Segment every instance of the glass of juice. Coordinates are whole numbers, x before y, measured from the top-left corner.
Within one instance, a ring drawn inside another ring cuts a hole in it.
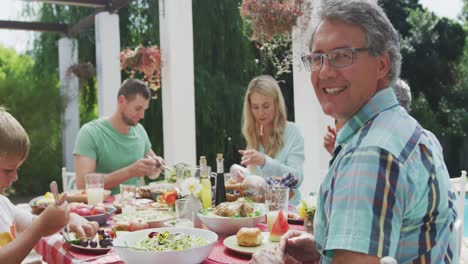
[[[104,177],[103,175],[95,174],[89,174],[85,176],[86,186],[86,190],[87,200],[89,205],[94,205],[98,203],[103,203],[104,197]]]

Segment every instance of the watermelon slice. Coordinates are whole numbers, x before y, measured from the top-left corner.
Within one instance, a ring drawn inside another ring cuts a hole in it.
[[[281,209],[280,210],[276,219],[274,223],[273,224],[272,229],[270,233],[269,239],[274,242],[278,242],[280,240],[281,236],[285,234],[289,229],[289,226],[285,217]]]

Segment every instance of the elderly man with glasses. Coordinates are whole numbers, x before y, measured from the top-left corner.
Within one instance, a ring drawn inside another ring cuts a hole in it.
[[[343,263],[379,263],[382,258],[389,256],[401,263],[459,263],[453,226],[457,216],[453,203],[454,196],[450,189],[449,177],[441,152],[424,132],[422,126],[399,105],[392,87],[399,77],[401,61],[398,34],[381,8],[374,1],[338,0],[329,0],[324,2],[319,14],[320,21],[311,39],[310,48],[311,54],[301,58],[311,73],[312,84],[323,111],[343,124],[337,135],[337,140],[330,163],[329,172],[321,184],[314,222],[314,236],[291,230],[282,238],[275,254],[262,253],[254,254],[251,263],[292,263],[298,262]]]

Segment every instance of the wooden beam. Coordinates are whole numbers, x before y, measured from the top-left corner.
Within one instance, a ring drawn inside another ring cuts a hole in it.
[[[102,11],[100,10],[98,11],[96,11],[86,17],[82,19],[78,22],[69,28],[67,35],[71,38],[73,38],[80,34],[82,31],[91,26],[94,25],[95,16],[100,12]]]
[[[106,11],[113,13],[126,6],[134,0],[25,0],[23,1],[36,2],[41,2],[57,4],[76,5],[94,7],[98,7],[93,13],[82,19],[77,23],[72,26],[69,26],[65,24],[60,24],[36,22],[1,21],[0,28],[23,30],[30,30],[46,32],[55,32],[60,33],[72,38],[75,37],[88,27],[94,25],[95,16],[100,12]]]
[[[26,30],[44,32],[52,32],[67,35],[68,31],[68,25],[66,24],[53,23],[37,22],[28,22],[12,21],[0,20],[0,29],[22,30]]]
[[[82,32],[82,31],[91,26],[94,25],[94,20],[96,15],[100,12],[107,11],[111,13],[118,11],[120,8],[124,7],[134,0],[112,0],[107,8],[99,9],[98,9],[94,12],[86,17],[82,19],[77,23],[69,28],[67,35],[72,38],[75,37]]]
[[[119,9],[124,7],[128,5],[129,3],[133,1],[134,0],[112,0],[108,11],[110,12],[114,12],[119,10]]]
[[[54,4],[59,4],[75,6],[89,7],[98,8],[105,8],[112,1],[110,0],[24,0],[22,1],[31,2],[40,2]]]

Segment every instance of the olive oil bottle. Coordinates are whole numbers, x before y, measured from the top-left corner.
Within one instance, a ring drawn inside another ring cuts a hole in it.
[[[200,174],[200,179],[201,189],[199,194],[199,198],[202,202],[203,208],[211,208],[212,206],[212,200],[211,185],[210,178],[211,170],[209,166],[207,166],[206,156],[202,156],[201,155],[199,164]]]

